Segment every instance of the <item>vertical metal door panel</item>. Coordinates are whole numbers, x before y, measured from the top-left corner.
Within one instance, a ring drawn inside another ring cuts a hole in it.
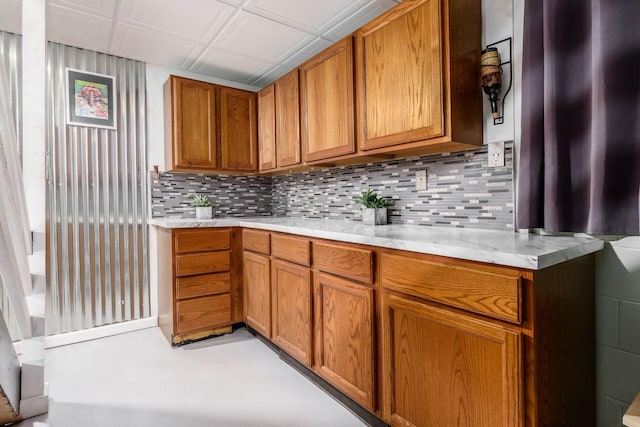
[[[14,34],[0,31],[0,67],[4,67],[9,86],[9,103],[12,109],[18,145],[18,151],[22,158],[22,110],[21,91],[22,87],[21,83],[22,79],[21,56],[21,36]],[[8,329],[13,342],[22,338],[18,328],[16,320],[7,298],[4,293],[2,279],[0,276],[0,311],[4,317]]]
[[[48,179],[49,275],[47,301],[48,314],[47,334],[61,333],[150,316],[148,279],[147,214],[145,87],[145,67],[143,63],[71,47],[50,43],[48,47],[48,68],[47,121],[50,168]],[[65,67],[116,76],[117,130],[65,125]]]
[[[13,111],[17,139],[19,146],[18,152],[22,155],[22,106],[21,91],[22,87],[21,83],[22,79],[21,54],[21,36],[14,34],[0,31],[0,66],[4,67],[9,81],[10,97],[9,101]]]

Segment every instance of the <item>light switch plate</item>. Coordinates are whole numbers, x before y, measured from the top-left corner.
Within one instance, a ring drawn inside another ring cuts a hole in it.
[[[488,144],[488,167],[505,167],[504,148],[504,142],[493,142]]]
[[[416,190],[419,191],[426,191],[427,189],[427,177],[426,170],[420,170],[416,171]]]

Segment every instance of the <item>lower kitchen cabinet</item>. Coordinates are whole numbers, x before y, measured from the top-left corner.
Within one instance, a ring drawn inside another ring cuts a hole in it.
[[[272,341],[297,360],[310,367],[312,363],[312,291],[311,272],[309,268],[274,258],[272,265]]]
[[[235,252],[234,245],[236,230],[229,228],[207,228],[203,229],[186,229],[158,230],[158,323],[160,328],[173,345],[231,331],[231,325],[242,320],[241,288],[242,280],[237,263],[234,259]]]
[[[370,411],[375,411],[375,393],[374,304],[374,291],[372,286],[361,284],[323,273],[317,273],[315,277],[315,359],[314,368],[317,373],[352,399]]]
[[[269,256],[251,252],[245,250],[243,258],[244,264],[244,303],[245,323],[267,338],[271,338],[271,291],[270,268],[270,260]]]
[[[237,228],[158,230],[159,325],[173,343],[206,336],[219,328],[241,320],[298,361],[374,416],[393,426],[433,427],[460,425],[486,427],[595,426],[595,315],[594,254],[588,254],[538,270],[526,269],[268,231],[244,229],[241,240]],[[244,297],[244,314],[237,296]]]
[[[394,426],[440,426],[509,427],[522,425],[523,402],[522,397],[522,339],[519,331],[403,297],[385,294],[383,299],[384,337],[383,349],[385,392],[383,410],[384,418]]]

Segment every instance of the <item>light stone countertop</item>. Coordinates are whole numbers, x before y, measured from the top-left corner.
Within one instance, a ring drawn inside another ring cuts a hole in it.
[[[366,226],[358,222],[333,220],[317,220],[298,218],[272,217],[240,217],[204,220],[177,218],[152,218],[148,224],[164,228],[229,227],[236,226],[302,235],[312,237],[410,251],[535,270],[539,270],[578,257],[601,250],[605,242],[591,237],[546,236],[493,230],[403,225]]]
[[[629,427],[640,427],[640,392],[634,400],[626,412],[623,417],[623,425]]]

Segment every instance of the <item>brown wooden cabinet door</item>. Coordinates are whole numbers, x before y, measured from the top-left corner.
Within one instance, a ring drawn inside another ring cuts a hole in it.
[[[300,144],[299,95],[299,80],[298,69],[295,69],[275,82],[276,132],[276,145],[277,167],[296,165],[301,162]]]
[[[355,153],[354,107],[353,38],[349,36],[300,66],[300,80],[301,102],[300,108],[302,144],[305,162],[314,161]]]
[[[216,118],[216,86],[208,83],[171,76],[172,93],[170,102],[173,113],[172,125],[173,131],[173,168],[184,169],[214,169],[218,167],[216,143],[217,139]]]
[[[259,167],[260,171],[265,171],[277,168],[276,157],[276,126],[275,103],[275,84],[268,86],[258,93],[258,136],[259,158]]]
[[[359,149],[366,150],[390,146],[402,143],[436,137],[444,134],[445,128],[444,120],[443,41],[443,27],[441,21],[441,0],[409,0],[400,4],[387,13],[365,25],[356,32],[356,56],[359,134],[358,139]]]
[[[220,123],[221,133],[220,146],[222,169],[236,171],[257,171],[257,124],[256,93],[225,87],[220,87]]]
[[[245,251],[244,256],[244,296],[245,320],[248,325],[267,338],[271,338],[271,310],[270,261],[269,257],[267,256]]]
[[[312,291],[311,274],[309,268],[274,259],[272,266],[272,341],[282,349],[301,362],[310,367],[312,362]]]
[[[373,412],[375,395],[374,344],[374,290],[369,286],[358,284],[319,272],[315,278],[315,369],[321,376],[361,405]]]
[[[384,383],[383,416],[392,426],[443,426],[506,427],[521,426],[523,417],[522,386],[522,340],[519,332],[482,320],[397,296],[385,294],[383,298],[383,352]]]

